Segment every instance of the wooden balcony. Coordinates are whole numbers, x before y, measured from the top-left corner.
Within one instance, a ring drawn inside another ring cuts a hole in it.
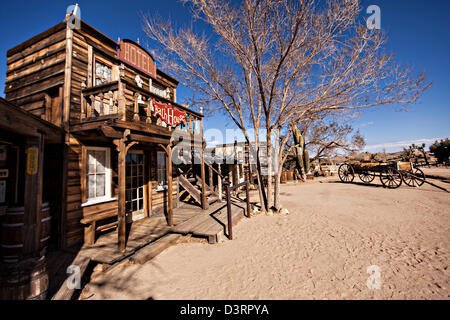
[[[118,103],[119,95],[119,81],[115,81],[113,82],[88,88],[83,90],[82,93],[81,121],[105,116],[114,115],[119,115],[119,107]]]
[[[87,88],[82,90],[82,98],[80,122],[91,122],[97,120],[112,119],[116,119],[120,121],[131,122],[143,124],[152,124],[164,127],[163,123],[152,115],[153,110],[152,105],[152,101],[169,104],[187,113],[186,122],[183,126],[187,132],[195,135],[199,133],[200,129],[198,125],[194,125],[197,121],[202,122],[203,115],[156,94],[123,79]],[[170,126],[167,130],[171,131]]]

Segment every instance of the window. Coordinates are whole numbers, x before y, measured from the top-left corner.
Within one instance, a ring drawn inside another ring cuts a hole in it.
[[[112,80],[112,70],[111,66],[108,65],[97,59],[95,61],[95,85],[100,85],[108,82]]]
[[[110,157],[110,148],[91,147],[86,148],[86,203],[106,201],[111,199],[111,180]]]
[[[159,190],[168,188],[167,187],[167,182],[166,161],[166,154],[163,152],[157,152],[157,168],[158,188]]]

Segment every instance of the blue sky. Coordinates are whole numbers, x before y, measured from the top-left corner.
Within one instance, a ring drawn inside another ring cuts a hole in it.
[[[400,111],[394,106],[386,106],[365,112],[354,124],[366,138],[368,151],[380,151],[385,147],[387,151],[401,150],[402,145],[423,142],[428,143],[437,138],[450,137],[450,38],[448,34],[450,30],[450,0],[364,0],[362,4],[364,8],[374,3],[381,8],[381,28],[386,31],[389,37],[388,50],[394,53],[399,63],[412,65],[416,71],[427,71],[428,80],[433,82],[432,88],[425,93],[418,104],[410,105],[407,112]],[[113,39],[121,38],[140,39],[142,45],[146,42],[138,12],[156,13],[163,17],[167,17],[178,25],[190,24],[190,11],[179,2],[174,0],[157,1],[153,0],[130,0],[126,1],[108,0],[78,0],[83,19]],[[51,27],[64,19],[66,8],[76,2],[56,0],[16,0],[0,3],[0,27],[3,31],[0,40],[0,80],[1,96],[3,96],[4,82],[6,71],[6,50]],[[222,130],[234,127],[233,122],[221,115],[206,118],[205,128],[217,128]],[[177,98],[180,103],[191,94],[184,88],[178,88]]]

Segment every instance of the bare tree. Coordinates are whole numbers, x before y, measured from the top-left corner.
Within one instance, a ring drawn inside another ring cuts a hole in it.
[[[276,135],[279,146],[274,153],[280,160],[276,169],[271,167],[273,153],[272,148],[268,148],[268,173],[275,172],[275,193],[272,189],[272,177],[268,181],[263,208],[280,208],[279,195],[279,186],[282,167],[287,155],[285,146],[291,132],[290,123],[300,124],[315,121],[319,121],[345,113],[350,115],[360,109],[399,103],[405,105],[415,101],[427,87],[424,74],[413,75],[409,69],[396,65],[392,55],[385,53],[384,47],[386,39],[381,31],[368,29],[360,15],[361,9],[358,0],[277,0],[244,0],[240,6],[234,6],[227,1],[213,0],[183,0],[191,5],[193,16],[208,25],[213,32],[210,36],[195,33],[191,27],[177,30],[167,21],[151,16],[144,16],[145,30],[149,37],[159,44],[159,60],[185,85],[196,93],[195,103],[211,110],[223,110],[243,132],[247,141],[254,139],[258,155],[260,142],[258,129],[264,128],[267,145],[273,145],[272,132]],[[255,128],[253,137],[248,133]],[[264,188],[259,180],[260,190]]]
[[[311,127],[304,130],[306,139],[305,146],[309,149],[311,154],[314,154],[312,161],[325,157],[334,157],[340,152],[350,153],[360,151],[365,145],[365,140],[359,131],[354,129],[349,123],[340,123],[336,121],[332,121],[331,123],[325,123],[321,121],[316,123]]]

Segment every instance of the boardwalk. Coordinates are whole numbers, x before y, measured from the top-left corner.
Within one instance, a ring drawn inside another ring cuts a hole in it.
[[[169,227],[164,216],[152,217],[137,221],[129,225],[127,229],[127,244],[125,253],[119,252],[117,242],[117,232],[111,232],[99,236],[94,245],[84,245],[81,249],[79,255],[86,257],[95,262],[111,265],[133,255],[140,249],[171,233],[186,235],[190,235],[207,238],[210,244],[222,241],[227,233],[227,216],[226,203],[222,203],[218,202],[210,206],[208,210],[202,210],[198,207],[184,203],[180,208],[174,208],[174,227]],[[232,201],[232,210],[233,224],[235,224],[245,215],[245,204],[240,202]]]

